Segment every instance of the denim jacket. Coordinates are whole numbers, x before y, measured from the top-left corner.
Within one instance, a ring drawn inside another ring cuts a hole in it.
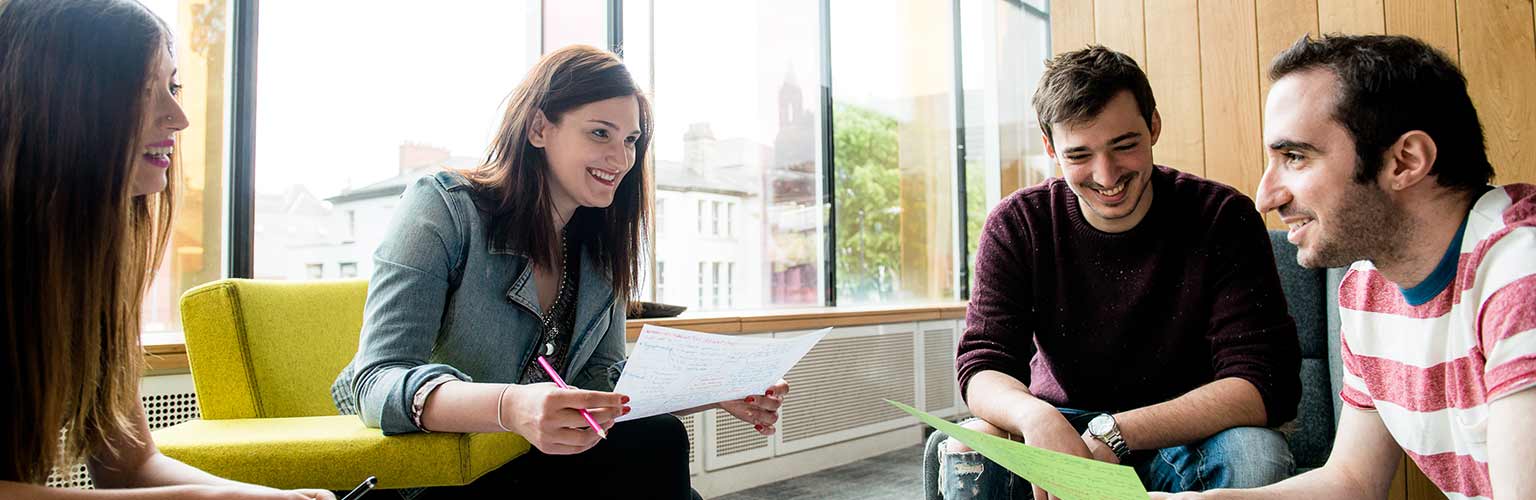
[[[411,416],[412,399],[422,385],[444,373],[468,382],[516,383],[536,351],[541,325],[533,268],[528,257],[497,246],[489,236],[490,214],[476,208],[470,182],[458,173],[442,172],[419,179],[407,189],[394,213],[387,236],[374,254],[375,270],[368,287],[359,351],[333,383],[332,394],[342,414],[358,413],[367,426],[380,428],[387,435],[421,431]],[[599,269],[589,252],[581,257],[575,325],[563,378],[574,387],[605,391],[612,390],[625,360],[625,300],[615,296],[606,273]]]

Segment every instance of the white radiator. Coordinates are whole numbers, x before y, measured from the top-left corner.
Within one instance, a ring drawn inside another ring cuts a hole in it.
[[[786,378],[791,384],[790,398],[781,412],[782,423],[778,435],[780,442],[779,454],[793,453],[911,425],[916,421],[884,401],[888,399],[912,405],[917,403],[917,374],[914,347],[915,323],[901,323],[889,325],[836,328],[795,366]]]
[[[931,321],[918,324],[921,335],[917,348],[920,354],[923,380],[923,402],[922,409],[937,416],[949,417],[961,410],[955,362],[958,331],[955,321]]]
[[[150,429],[154,430],[174,425],[191,419],[200,418],[200,412],[197,407],[193,384],[190,375],[180,374],[179,375],[147,376],[141,379],[140,392]],[[50,487],[78,488],[85,489],[93,488],[85,464],[78,464],[64,471],[55,470],[45,484]]]
[[[704,471],[714,471],[739,465],[773,456],[773,442],[771,438],[760,434],[751,425],[741,421],[722,410],[711,410],[700,413],[704,423]],[[769,338],[772,334],[755,334],[750,337]]]
[[[703,471],[699,457],[699,437],[701,433],[699,427],[700,417],[706,413],[699,413],[691,414],[681,418],[687,432],[688,438],[688,446],[689,470],[691,475],[696,475]]]

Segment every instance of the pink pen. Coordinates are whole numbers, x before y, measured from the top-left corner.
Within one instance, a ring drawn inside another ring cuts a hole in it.
[[[537,357],[537,362],[558,387],[566,389],[570,388],[557,373],[545,358],[542,355]],[[586,409],[579,409],[581,414],[600,438],[606,439],[606,433],[603,429]]]

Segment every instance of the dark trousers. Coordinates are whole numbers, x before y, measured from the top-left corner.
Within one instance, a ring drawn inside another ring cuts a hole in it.
[[[548,498],[635,499],[687,500],[692,496],[689,482],[687,434],[680,420],[672,415],[660,415],[616,424],[609,432],[609,437],[585,452],[574,455],[547,455],[535,449],[466,486],[428,488],[417,499],[503,498],[512,499]]]

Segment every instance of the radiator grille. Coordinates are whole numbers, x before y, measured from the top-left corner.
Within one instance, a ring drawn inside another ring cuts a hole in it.
[[[48,477],[46,484],[48,487],[61,488],[90,489],[92,488],[91,480],[86,467],[84,464],[77,464],[66,474],[60,474],[55,468],[55,472]]]
[[[915,371],[913,349],[914,338],[911,332],[824,339],[791,370],[787,378],[791,383],[791,395],[782,414],[782,440],[787,443],[902,418],[906,414],[882,400],[889,399],[913,405],[915,397]]]
[[[195,394],[189,392],[169,394],[147,395],[142,397],[150,429],[154,430],[175,425],[193,419],[197,419],[201,417]]]
[[[200,411],[197,406],[196,394],[192,392],[142,395],[141,400],[144,406],[150,429],[154,430],[174,425],[191,419],[200,418]],[[93,487],[85,464],[77,464],[63,473],[56,471],[50,475],[45,484],[49,487],[87,489]]]
[[[687,432],[688,442],[688,461],[691,466],[697,462],[699,434],[698,424],[699,422],[698,413],[695,413],[682,417],[681,420]]]
[[[925,401],[924,410],[935,411],[948,409],[954,406],[957,381],[955,370],[955,354],[953,330],[947,329],[931,329],[923,331]]]

